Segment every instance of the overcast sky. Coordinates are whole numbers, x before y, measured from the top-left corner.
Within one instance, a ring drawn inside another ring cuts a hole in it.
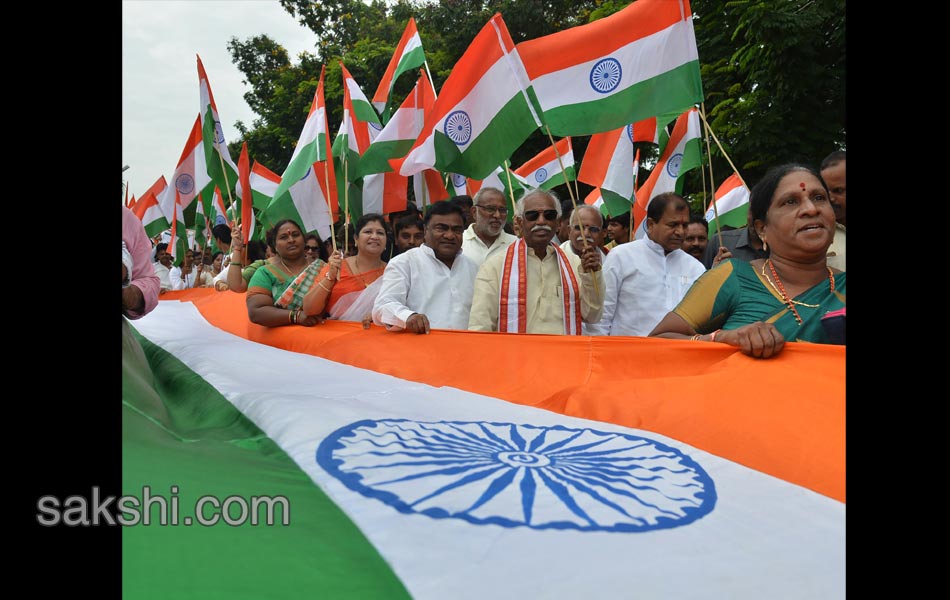
[[[123,181],[129,184],[130,194],[140,197],[162,174],[168,180],[173,173],[199,109],[199,93],[196,54],[200,56],[208,77],[222,123],[226,140],[233,142],[239,137],[233,123],[239,120],[249,126],[256,116],[242,98],[248,88],[242,81],[243,76],[232,62],[226,44],[232,36],[241,40],[264,33],[285,47],[294,63],[300,51],[314,52],[316,38],[312,31],[302,26],[274,0],[123,0],[122,5],[122,94],[122,161],[131,167],[123,173]]]

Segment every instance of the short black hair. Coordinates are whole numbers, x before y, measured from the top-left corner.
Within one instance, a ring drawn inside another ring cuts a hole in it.
[[[469,209],[473,207],[473,200],[471,196],[467,195],[458,195],[450,199],[450,202],[459,206],[464,210]]]
[[[800,163],[788,163],[770,168],[761,179],[750,189],[750,211],[753,220],[759,220],[764,223],[774,195],[779,183],[784,176],[793,171],[805,171],[815,176],[821,183],[827,194],[827,185],[814,167]]]
[[[823,170],[834,166],[841,162],[846,161],[846,151],[842,150],[836,150],[827,155],[821,162],[819,170]]]
[[[652,198],[647,208],[647,218],[652,219],[653,222],[659,222],[667,208],[670,204],[679,205],[676,209],[678,211],[685,207],[689,211],[689,203],[680,195],[673,192],[664,192]]]
[[[229,226],[225,224],[221,223],[216,225],[212,229],[212,233],[213,237],[219,240],[225,244],[231,244],[231,230]]]
[[[624,212],[614,216],[610,216],[606,219],[606,223],[615,223],[622,226],[626,228],[630,227],[630,212]]]
[[[455,203],[444,201],[431,204],[425,218],[424,222],[427,227],[433,215],[441,215],[458,214],[464,223],[464,215],[462,207]]]
[[[700,224],[706,229],[708,229],[708,222],[702,214],[698,213],[691,213],[689,221],[689,224],[694,224],[692,223]]]
[[[424,220],[417,215],[404,215],[393,224],[394,234],[398,236],[399,233],[402,229],[415,226],[421,231],[424,229]]]

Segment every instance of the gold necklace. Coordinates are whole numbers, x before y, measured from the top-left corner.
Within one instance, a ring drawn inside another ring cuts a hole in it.
[[[362,275],[366,271],[360,270],[358,271],[353,271],[353,274],[356,275],[364,286],[364,288],[369,287]],[[358,255],[354,257],[354,264],[357,270],[359,268],[359,257]]]
[[[288,273],[289,275],[294,276],[299,275],[299,272],[295,273],[291,270],[289,266],[284,262],[282,257],[278,255],[279,260]]]
[[[762,267],[762,273],[763,277],[772,289],[780,296],[782,300],[789,308],[798,323],[802,325],[803,321],[795,307],[795,305],[811,308],[818,308],[821,304],[809,304],[793,300],[787,293],[770,258],[764,261]],[[827,267],[829,275],[830,291],[834,293],[835,287],[835,283],[832,269]],[[765,272],[765,267],[767,263],[772,274],[778,286],[778,289]]]

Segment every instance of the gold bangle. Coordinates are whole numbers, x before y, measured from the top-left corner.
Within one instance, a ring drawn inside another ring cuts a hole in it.
[[[318,282],[318,286],[322,288],[329,293],[332,293],[332,290],[323,284],[323,282],[322,280]]]
[[[243,263],[235,262],[233,262],[233,261],[229,263],[229,267],[234,266],[242,267],[244,266]]]
[[[702,334],[694,334],[690,339],[690,340],[695,341],[699,341],[701,337]]]

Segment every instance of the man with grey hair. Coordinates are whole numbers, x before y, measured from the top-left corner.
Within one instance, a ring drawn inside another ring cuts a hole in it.
[[[504,194],[501,190],[491,187],[482,187],[475,195],[473,199],[473,205],[470,210],[474,222],[464,232],[462,242],[462,252],[480,266],[489,257],[504,250],[507,246],[519,238],[509,234],[503,230],[507,217],[508,211]]]
[[[561,208],[554,195],[544,190],[532,190],[517,202],[515,219],[523,232],[523,238],[515,241],[503,252],[497,252],[483,263],[476,278],[469,324],[469,330],[578,335],[582,334],[582,323],[597,323],[602,315],[604,291],[603,279],[600,275],[601,252],[591,245],[582,251],[579,270],[574,269],[564,251],[551,242],[561,218]]]

